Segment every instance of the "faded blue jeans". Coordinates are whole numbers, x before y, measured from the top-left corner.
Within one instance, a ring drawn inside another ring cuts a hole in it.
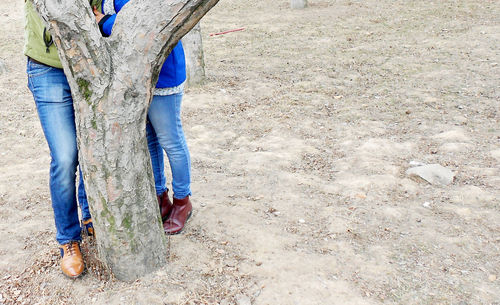
[[[155,95],[148,111],[148,122],[146,128],[149,149],[151,157],[157,195],[161,194],[167,189],[165,185],[166,181],[164,172],[163,153],[164,149],[169,161],[172,177],[172,187],[175,198],[181,199],[191,194],[190,184],[191,182],[191,169],[190,156],[183,130],[181,120],[181,105],[183,93],[163,96]]]
[[[78,165],[78,157],[75,121],[73,103],[69,86],[63,70],[34,62],[28,58],[27,68],[28,86],[32,93],[35,101],[41,125],[49,147],[51,157],[50,170],[50,190],[57,234],[56,239],[61,245],[73,240],[77,241],[81,240],[81,230],[78,213],[75,182]],[[81,173],[80,175],[78,197],[82,212],[82,217],[85,221],[91,217],[89,211]]]
[[[47,66],[28,60],[27,68],[28,80],[28,86],[33,95],[43,130],[48,143],[51,156],[50,175],[50,189],[57,233],[56,238],[61,245],[73,240],[81,240],[76,199],[75,177],[78,164],[78,155],[76,139],[76,131],[73,102],[68,82],[62,69]],[[179,199],[191,194],[190,185],[190,158],[183,131],[180,116],[182,93],[168,96],[154,96],[148,115],[149,121],[146,127],[148,146],[152,160],[156,191],[158,195],[167,190],[163,158],[163,148],[167,153],[172,173],[172,183],[174,194]],[[78,189],[78,199],[84,220],[91,218],[81,173]]]

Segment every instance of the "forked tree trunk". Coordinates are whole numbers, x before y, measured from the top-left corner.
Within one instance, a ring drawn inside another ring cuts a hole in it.
[[[202,39],[200,22],[193,29],[182,38],[182,43],[184,48],[186,61],[186,65],[187,81],[188,86],[196,85],[200,84],[204,81],[205,77],[205,65],[204,61]]]
[[[87,1],[32,0],[41,17],[48,25],[57,47],[74,99],[80,158],[90,208],[95,226],[99,255],[119,280],[131,281],[166,264],[166,240],[162,226],[154,188],[150,158],[145,137],[145,119],[159,71],[167,55],[180,38],[191,29],[218,0],[131,0],[118,15],[111,37],[102,38]]]

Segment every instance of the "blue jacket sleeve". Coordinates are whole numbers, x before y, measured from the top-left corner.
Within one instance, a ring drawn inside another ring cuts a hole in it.
[[[116,14],[112,15],[106,15],[99,23],[99,27],[104,37],[110,36],[112,32],[112,28],[115,22],[116,18]]]

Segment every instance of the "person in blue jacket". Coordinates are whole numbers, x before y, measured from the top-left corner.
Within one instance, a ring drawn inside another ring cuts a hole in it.
[[[191,170],[190,157],[181,122],[181,105],[186,77],[185,58],[182,44],[180,41],[173,49],[163,64],[148,113],[148,121],[146,127],[149,151],[151,156],[157,194],[159,200],[165,234],[177,234],[183,229],[186,221],[191,216],[192,206],[189,198],[191,194],[190,183],[190,174]],[[101,32],[105,37],[110,36],[117,14],[129,0],[102,0],[100,8],[93,6],[93,10]],[[170,165],[172,177],[173,203],[169,200],[164,171],[163,150],[166,152]]]

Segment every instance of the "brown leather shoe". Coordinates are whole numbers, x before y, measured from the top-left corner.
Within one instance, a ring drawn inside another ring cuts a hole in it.
[[[62,256],[61,263],[60,261],[62,271],[65,275],[71,278],[76,278],[80,276],[83,272],[84,268],[84,264],[82,255],[80,249],[79,243],[76,241],[72,241],[68,243],[60,246]]]
[[[172,209],[172,204],[168,196],[168,190],[167,190],[160,195],[157,195],[157,197],[159,204],[162,220],[163,221],[165,221],[168,217],[169,216]]]
[[[170,215],[167,219],[163,224],[164,229],[166,234],[177,234],[181,232],[186,222],[191,215],[192,211],[192,205],[189,199],[189,195],[182,199],[173,198],[173,207]]]

